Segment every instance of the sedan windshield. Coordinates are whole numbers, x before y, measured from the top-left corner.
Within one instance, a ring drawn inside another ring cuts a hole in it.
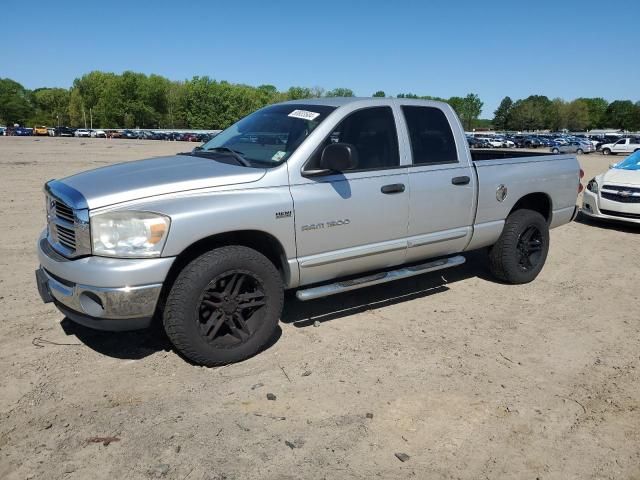
[[[330,106],[305,104],[282,104],[266,107],[242,119],[213,138],[203,145],[200,151],[232,155],[248,163],[263,166],[274,166],[286,161],[297,148],[310,134],[335,108]]]
[[[637,151],[629,156],[624,160],[613,167],[617,169],[630,170],[640,170],[640,151]]]

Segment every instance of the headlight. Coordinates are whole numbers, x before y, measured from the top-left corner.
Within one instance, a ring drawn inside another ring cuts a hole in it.
[[[93,254],[114,257],[157,257],[161,254],[169,230],[170,222],[169,217],[155,213],[131,211],[124,211],[99,214],[91,217],[90,222]]]
[[[597,182],[594,177],[594,179],[590,180],[587,185],[587,190],[591,191],[593,193],[598,193],[598,186]]]

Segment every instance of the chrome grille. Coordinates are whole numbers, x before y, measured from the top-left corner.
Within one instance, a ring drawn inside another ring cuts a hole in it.
[[[55,211],[55,215],[59,218],[68,222],[73,223],[75,222],[75,217],[73,211],[73,209],[69,207],[60,201],[56,200],[54,201],[55,205],[54,207]]]
[[[61,244],[74,251],[75,251],[76,247],[75,231],[72,229],[64,227],[60,225],[56,225],[57,234],[58,240]]]
[[[45,191],[47,195],[47,224],[48,228],[47,239],[52,248],[65,257],[72,258],[91,254],[91,246],[89,224],[89,212],[84,198],[80,193],[63,183],[55,180],[45,184]]]

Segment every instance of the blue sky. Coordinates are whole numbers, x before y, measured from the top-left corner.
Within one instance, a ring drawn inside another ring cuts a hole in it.
[[[144,2],[98,1],[49,1],[5,2],[0,10],[0,30],[4,42],[0,51],[0,77],[11,77],[29,88],[44,86],[69,87],[75,78],[92,70],[121,72],[127,70],[160,74],[179,81],[197,75],[253,85],[272,84],[283,90],[293,85],[352,88],[357,95],[368,96],[380,89],[390,95],[405,92],[446,97],[476,92],[485,103],[483,116],[490,117],[502,97],[522,98],[534,93],[571,99],[582,96],[602,96],[608,99],[640,99],[640,38],[639,31],[640,1],[623,0],[611,3],[588,0],[523,2],[518,0],[473,2],[463,0],[442,2],[414,1],[238,1],[234,2],[164,1]]]

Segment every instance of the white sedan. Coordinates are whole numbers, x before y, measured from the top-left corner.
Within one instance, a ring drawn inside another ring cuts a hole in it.
[[[614,220],[640,224],[640,150],[618,163],[613,165],[610,170],[590,180],[584,192],[582,212],[587,216],[609,220]]]
[[[79,137],[87,137],[87,138],[91,136],[91,131],[87,129],[77,129],[74,134],[74,136]]]

